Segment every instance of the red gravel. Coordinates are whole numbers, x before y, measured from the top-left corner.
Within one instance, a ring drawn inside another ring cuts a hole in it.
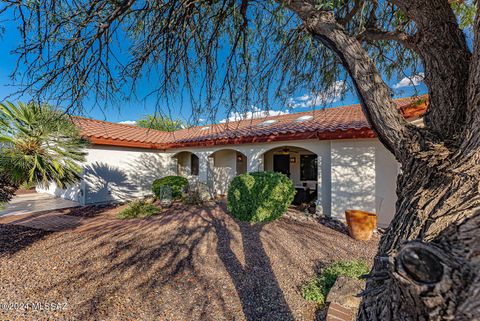
[[[218,205],[201,208],[184,208],[177,206],[155,218],[128,220],[118,220],[114,217],[120,208],[101,208],[98,215],[92,215],[90,208],[80,224],[71,229],[55,232],[48,232],[12,225],[0,225],[0,319],[13,319],[140,320],[314,320],[316,307],[302,298],[298,286],[314,275],[317,266],[337,260],[359,258],[371,260],[376,250],[377,240],[366,242],[355,241],[343,234],[315,222],[286,217],[267,225],[252,225],[234,220]],[[76,208],[72,213],[77,217],[82,216]],[[46,304],[60,303],[54,306]]]

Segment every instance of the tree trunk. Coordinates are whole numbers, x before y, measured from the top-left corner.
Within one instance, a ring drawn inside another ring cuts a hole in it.
[[[428,167],[427,163],[415,163],[403,165],[403,170],[398,179],[397,191],[398,197],[396,215],[389,228],[382,238],[373,269],[368,278],[367,285],[359,315],[359,320],[473,320],[480,318],[480,285],[479,281],[480,263],[480,234],[476,232],[480,222],[480,212],[471,216],[480,205],[479,189],[480,179],[478,174],[474,176],[457,174],[453,169],[444,167],[440,170],[438,166]]]
[[[417,31],[412,43],[417,53],[421,56],[424,67],[426,84],[429,90],[430,98],[429,102],[430,106],[424,120],[430,131],[443,140],[451,141],[457,138],[462,134],[466,118],[467,102],[467,91],[470,54],[467,45],[465,35],[456,22],[457,18],[451,8],[449,1],[441,0],[388,0],[399,6],[415,23]]]
[[[367,52],[355,38],[348,34],[342,25],[338,24],[333,13],[316,9],[310,0],[290,0],[287,7],[300,17],[311,34],[336,53],[353,80],[365,115],[379,139],[395,156],[401,165],[402,173],[398,176],[396,214],[389,228],[381,240],[374,266],[368,277],[367,284],[358,318],[364,320],[480,320],[480,236],[477,232],[480,220],[480,190],[480,136],[479,132],[480,72],[480,41],[474,41],[473,56],[468,51],[463,33],[459,28],[449,3],[445,0],[390,0],[401,7],[415,23],[417,31],[413,45],[424,62],[430,96],[430,104],[424,127],[418,127],[405,121],[396,110],[387,87]],[[475,39],[480,40],[480,17],[476,16]]]

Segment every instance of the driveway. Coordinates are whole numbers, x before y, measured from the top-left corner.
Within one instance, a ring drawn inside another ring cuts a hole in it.
[[[17,195],[7,204],[6,208],[0,211],[0,217],[15,215],[20,215],[31,214],[39,212],[53,210],[69,208],[75,207],[79,206],[80,203],[69,200],[62,199],[49,194],[43,193],[28,193],[30,194]]]

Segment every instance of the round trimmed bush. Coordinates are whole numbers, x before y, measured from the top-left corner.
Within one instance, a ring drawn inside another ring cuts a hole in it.
[[[168,176],[155,180],[152,184],[152,190],[155,196],[159,199],[161,192],[163,186],[170,186],[172,194],[172,198],[176,199],[180,199],[185,188],[188,184],[188,180],[186,178],[179,176]]]
[[[291,180],[284,174],[272,172],[254,172],[240,175],[234,178],[230,184],[227,197],[228,205],[228,209],[233,216],[243,221],[256,222],[263,222],[275,220],[283,215],[287,210],[294,198],[296,191]]]

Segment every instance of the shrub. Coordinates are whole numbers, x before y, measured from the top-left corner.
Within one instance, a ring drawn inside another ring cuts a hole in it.
[[[212,199],[212,197],[208,187],[205,183],[198,182],[194,182],[187,187],[186,193],[183,193],[182,200],[185,205],[200,205]]]
[[[5,173],[0,172],[0,206],[4,203],[5,203],[9,202],[14,195],[18,188],[18,186],[14,183],[12,181],[9,176]]]
[[[352,278],[359,279],[361,275],[367,274],[370,270],[369,264],[361,260],[353,260],[349,261],[335,262],[327,266],[322,272],[322,273],[306,283],[301,288],[301,292],[304,299],[315,302],[320,305],[324,304],[327,296],[330,290],[333,286],[339,276],[343,276]]]
[[[54,108],[48,105],[31,103],[27,104],[21,103],[13,104],[8,102],[0,103],[0,143],[0,167],[8,170],[9,178],[17,185],[24,184],[48,186],[51,182],[55,182],[60,189],[76,183],[80,180],[83,169],[81,163],[85,161],[87,141],[82,138],[78,128],[65,112]]]
[[[162,186],[170,186],[172,193],[172,198],[176,199],[180,199],[182,197],[182,193],[186,186],[188,186],[188,181],[186,178],[179,176],[167,176],[162,178],[155,180],[152,185],[152,190],[155,196],[158,198],[160,197],[161,189]]]
[[[280,217],[285,213],[293,200],[296,191],[291,180],[286,176],[280,173],[270,172],[254,172],[240,175],[234,178],[230,184],[227,198],[229,210],[233,216],[243,221],[256,222],[260,222],[271,221]]]
[[[123,219],[128,219],[140,217],[149,217],[154,215],[159,214],[160,210],[156,205],[150,204],[143,200],[138,200],[132,202],[124,209],[118,214],[118,218]]]
[[[203,201],[199,192],[197,191],[199,190],[190,190],[182,196],[182,202],[186,205],[199,205],[203,204]]]

